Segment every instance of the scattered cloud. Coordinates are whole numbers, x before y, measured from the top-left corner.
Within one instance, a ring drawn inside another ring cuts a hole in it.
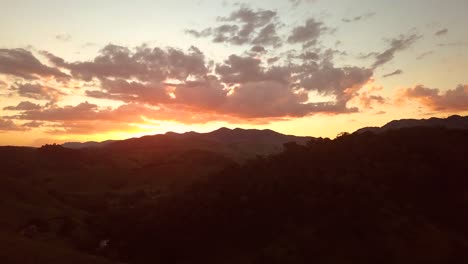
[[[250,50],[251,52],[256,53],[265,53],[266,51],[266,50],[263,46],[255,45],[257,46],[253,46]]]
[[[448,29],[447,28],[443,28],[445,29],[442,29],[434,33],[434,35],[438,36],[442,36],[447,34],[448,33]]]
[[[383,75],[383,78],[391,77],[392,76],[399,75],[403,74],[403,71],[400,69],[398,69],[390,73],[388,73]]]
[[[468,42],[462,41],[458,41],[456,42],[442,43],[438,44],[438,46],[443,47],[461,47],[468,46]]]
[[[57,102],[61,98],[66,95],[66,94],[58,89],[42,85],[38,83],[15,83],[10,89],[16,92],[19,96],[39,100],[47,100],[52,103]]]
[[[292,7],[296,7],[300,5],[300,4],[307,3],[314,3],[318,1],[319,0],[289,0],[289,2],[294,6]]]
[[[319,22],[312,18],[311,18],[306,21],[304,25],[298,26],[294,28],[288,38],[287,41],[292,44],[298,43],[302,43],[306,46],[311,46],[316,44],[318,39],[321,35],[327,28],[323,24],[322,22]]]
[[[432,110],[437,111],[464,111],[468,110],[468,85],[458,85],[455,89],[451,89],[443,91],[437,88],[428,88],[422,85],[418,85],[412,88],[404,88],[399,90],[396,97],[398,102],[402,102],[406,100],[414,99],[424,106]]]
[[[43,122],[31,121],[32,122],[27,122],[22,125],[23,127],[30,128],[36,128],[41,127],[45,124]]]
[[[431,51],[427,51],[427,52],[422,53],[416,57],[417,60],[421,60],[428,56],[433,54],[435,52]]]
[[[24,49],[0,49],[0,74],[12,75],[26,79],[32,80],[33,79],[37,79],[40,77],[54,77],[58,79],[67,79],[71,77],[66,74],[55,68],[50,67],[43,64],[29,51]]]
[[[350,18],[343,18],[342,21],[346,23],[348,23],[362,21],[373,17],[377,14],[374,12],[370,12],[357,16]]]
[[[8,119],[4,119],[0,118],[0,132],[13,131],[22,131],[26,130],[26,128],[16,125],[13,121]]]
[[[42,107],[41,105],[32,103],[32,102],[27,101],[23,101],[18,104],[19,105],[13,106],[8,106],[3,108],[3,110],[18,111],[37,110],[41,109]]]
[[[70,34],[62,33],[63,34],[59,34],[55,36],[56,39],[60,41],[67,42],[71,40],[72,38]]]
[[[412,45],[419,39],[423,36],[415,34],[414,34],[410,35],[401,35],[397,38],[390,40],[390,47],[388,48],[384,51],[374,55],[375,54],[370,55],[375,57],[375,61],[372,67],[374,69],[385,64],[393,59],[396,53],[404,50],[408,48]]]
[[[157,47],[151,48],[145,46],[141,46],[133,50],[127,47],[110,44],[102,49],[97,57],[92,61],[75,62],[71,63],[66,62],[61,58],[47,52],[42,52],[50,61],[58,67],[69,69],[74,78],[90,81],[94,78],[100,79],[105,78],[121,78],[128,79],[135,78],[144,81],[161,81],[169,78],[185,80],[189,77],[197,77],[205,75],[208,71],[205,62],[204,54],[197,48],[192,46],[187,53],[178,49],[173,48],[163,49]]]
[[[277,33],[278,21],[277,11],[259,9],[255,10],[242,6],[226,17],[218,17],[217,22],[221,23],[219,26],[206,28],[200,31],[189,29],[184,32],[198,38],[207,37],[212,37],[212,41],[216,43],[228,43],[234,45],[242,45],[247,44],[269,46],[277,47],[281,45],[281,39]]]

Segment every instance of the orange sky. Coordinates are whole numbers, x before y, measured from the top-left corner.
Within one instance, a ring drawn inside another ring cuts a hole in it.
[[[207,1],[199,2],[178,0],[173,3],[157,4],[150,1],[138,1],[132,5],[118,1],[101,13],[104,7],[87,1],[66,6],[48,1],[41,3],[26,0],[5,4],[6,15],[0,18],[0,30],[5,33],[0,42],[0,145],[40,145],[53,142],[119,139],[157,133],[194,131],[207,132],[223,126],[230,127],[269,129],[288,134],[329,137],[334,137],[341,132],[352,132],[364,126],[380,126],[394,119],[444,117],[454,114],[464,115],[468,114],[468,55],[466,51],[468,36],[463,34],[466,17],[455,15],[461,10],[458,1],[421,5],[396,1],[296,1],[279,1],[272,4],[266,1],[255,1],[240,5]],[[401,13],[413,12],[414,18],[406,16],[396,23],[393,16],[384,11],[392,8]],[[166,10],[165,15],[153,18],[146,10]],[[166,27],[162,25],[168,14],[178,19]],[[452,14],[435,16],[441,9]],[[118,14],[121,20],[112,19]]]

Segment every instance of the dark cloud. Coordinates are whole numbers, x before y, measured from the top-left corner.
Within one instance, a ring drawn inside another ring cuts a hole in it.
[[[326,29],[323,23],[315,21],[315,19],[311,18],[305,22],[305,25],[293,28],[292,32],[288,38],[288,42],[292,44],[298,43],[302,43],[307,46],[315,45],[317,41],[320,36]]]
[[[276,29],[276,25],[272,23],[266,26],[260,30],[257,36],[253,39],[251,43],[257,45],[263,45],[277,47],[281,46],[281,39],[278,35]]]
[[[160,103],[167,102],[170,98],[165,89],[162,83],[143,83],[118,79],[113,80],[107,79],[101,79],[101,90],[90,90],[86,91],[86,95],[91,97],[117,100],[129,103],[130,102],[142,102],[156,105]]]
[[[448,29],[447,28],[443,28],[445,29],[442,29],[434,33],[435,36],[439,36],[446,35],[448,33]]]
[[[319,54],[315,52],[312,52],[308,51],[303,53],[296,57],[305,61],[311,61],[309,60],[316,61],[320,59],[320,58]]]
[[[398,69],[390,73],[388,73],[383,75],[383,78],[391,77],[392,76],[403,74],[403,71],[400,69]]]
[[[49,53],[45,53],[51,62],[60,67],[69,69],[74,77],[90,82],[94,78],[119,78],[128,79],[135,78],[142,81],[161,81],[170,78],[183,80],[191,76],[196,77],[205,75],[208,71],[205,62],[204,54],[197,47],[191,47],[187,53],[174,48],[169,48],[165,50],[158,48],[150,48],[142,46],[132,50],[126,47],[109,44],[102,49],[97,57],[92,61],[67,63],[62,59]]]
[[[417,60],[421,60],[430,55],[434,53],[433,51],[429,51],[422,53],[416,57]]]
[[[35,104],[31,102],[27,101],[23,101],[18,104],[19,105],[13,106],[8,106],[3,108],[3,110],[17,111],[34,110],[38,110],[42,108],[42,106],[38,104]]]
[[[251,52],[256,53],[262,53],[266,52],[266,50],[263,46],[255,45],[257,46],[253,46],[250,50]]]
[[[374,17],[376,13],[374,12],[371,12],[350,18],[346,18],[342,19],[342,21],[348,23],[352,22],[356,22],[360,21]]]
[[[201,31],[197,31],[192,29],[188,30],[185,30],[185,33],[193,36],[197,38],[207,37],[211,35],[212,33],[212,29],[210,28],[208,28]]]
[[[39,100],[47,100],[53,103],[58,101],[62,97],[66,94],[57,89],[42,85],[38,83],[15,83],[10,89],[17,92],[18,95],[24,97]]]
[[[0,117],[0,132],[11,131],[22,131],[26,130],[26,128],[16,125],[12,120],[6,119],[1,119]]]
[[[57,40],[66,42],[70,41],[72,37],[70,36],[72,35],[66,34],[59,34],[54,37],[57,39]]]
[[[397,52],[402,51],[408,48],[413,44],[419,39],[423,36],[421,36],[416,34],[406,36],[402,35],[398,38],[390,40],[390,47],[381,53],[375,55],[375,61],[372,68],[376,68],[383,65],[392,60]]]
[[[223,112],[219,111],[229,98],[227,96],[228,92],[219,80],[214,76],[209,76],[204,80],[192,81],[181,84],[175,86],[173,104],[181,105],[197,111],[212,111]]]
[[[211,36],[214,43],[227,43],[235,45],[241,45],[248,44],[270,46],[274,46],[276,47],[281,45],[281,39],[277,33],[277,15],[276,11],[259,9],[255,10],[245,7],[241,7],[234,11],[227,17],[218,17],[217,21],[223,24],[216,27],[208,28],[199,31],[191,29],[185,31],[186,33],[198,38]]]
[[[44,124],[43,122],[31,121],[32,122],[27,122],[22,125],[23,127],[30,128],[37,128],[43,126]]]
[[[373,72],[371,69],[356,67],[350,67],[336,68],[331,62],[325,62],[318,66],[306,67],[303,66],[303,70],[300,72],[299,77],[300,86],[308,90],[316,91],[320,94],[325,96],[334,95],[336,98],[337,103],[345,105],[355,94],[359,89],[371,79]]]
[[[289,68],[285,67],[272,67],[267,69],[261,65],[261,60],[250,57],[243,57],[235,55],[230,55],[228,59],[222,64],[217,64],[215,71],[220,77],[221,81],[227,84],[237,84],[251,82],[270,80],[273,80],[281,82],[288,82],[291,73]]]
[[[456,42],[442,43],[438,44],[438,46],[443,47],[461,47],[468,46],[468,42],[458,41]]]
[[[275,56],[275,57],[268,58],[267,61],[268,64],[272,64],[280,60],[281,58],[279,56]]]
[[[317,0],[289,0],[290,3],[295,7],[296,7],[303,3],[313,3],[319,1]]]
[[[312,103],[307,103],[308,97],[306,91],[302,91],[294,92],[285,84],[275,81],[260,81],[256,82],[248,82],[236,87],[232,95],[230,95],[227,103],[224,107],[224,111],[241,117],[254,118],[277,117],[301,117],[315,113],[325,112],[334,113],[341,113],[345,110],[341,106],[337,106],[334,102]]]
[[[43,64],[34,56],[31,52],[24,49],[0,49],[0,74],[7,74],[17,76],[26,79],[36,79],[39,77],[54,77],[59,79],[68,78],[68,75],[55,68],[50,67]]]
[[[400,90],[397,96],[397,100],[409,100],[413,99],[432,110],[437,111],[464,111],[468,110],[468,85],[459,85],[454,89],[443,91],[437,88],[428,88],[422,85],[419,85],[412,88],[408,88]]]
[[[68,106],[62,107],[54,106],[38,110],[31,110],[22,112],[18,115],[14,116],[14,118],[27,120],[44,121],[58,121],[81,120],[96,120],[96,113],[98,113],[98,107],[96,104],[92,104],[85,102],[75,106]]]

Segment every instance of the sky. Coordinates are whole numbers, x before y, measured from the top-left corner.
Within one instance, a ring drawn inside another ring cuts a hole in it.
[[[208,132],[220,127],[270,129],[287,134],[334,138],[339,132],[352,132],[364,126],[380,126],[394,119],[442,117],[468,114],[468,37],[466,33],[468,0],[437,1],[433,0],[262,0],[241,2],[224,0],[119,1],[0,0],[2,11],[0,18],[0,145],[40,146],[47,143],[73,141],[100,141],[108,139],[119,139],[169,132]]]

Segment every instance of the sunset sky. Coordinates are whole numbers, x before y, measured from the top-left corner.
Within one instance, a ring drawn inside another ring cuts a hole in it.
[[[119,139],[171,131],[180,132],[192,131],[207,132],[221,127],[271,129],[286,134],[333,137],[340,132],[352,132],[363,126],[380,126],[394,119],[440,117],[468,114],[468,1],[464,0],[260,0],[256,1],[184,0],[159,1],[155,0],[83,0],[79,1],[35,0],[0,0],[0,145],[40,145],[53,142]]]

